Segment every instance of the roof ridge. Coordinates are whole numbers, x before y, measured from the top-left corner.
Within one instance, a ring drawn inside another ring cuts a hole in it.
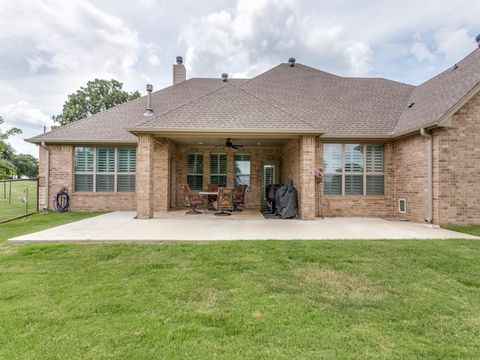
[[[260,101],[292,117],[309,126],[313,129],[316,129],[316,127],[304,120],[295,115],[290,113],[276,105],[273,104],[268,101],[257,96],[246,90],[239,87],[236,87],[240,90]]]
[[[158,114],[155,115],[146,120],[139,123],[135,124],[135,126],[141,126],[151,121],[167,114],[181,108],[198,99],[200,99],[227,86],[227,84],[224,84],[224,85],[217,88],[213,90],[209,91],[186,102],[180,105],[162,113]]]

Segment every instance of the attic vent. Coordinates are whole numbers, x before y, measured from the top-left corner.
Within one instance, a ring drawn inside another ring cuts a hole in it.
[[[412,108],[415,104],[415,102],[413,102],[409,104],[408,107],[408,108]]]
[[[455,64],[453,68],[453,70],[459,69],[457,68],[459,67],[458,64]]]
[[[295,58],[291,57],[292,58],[289,58],[288,62],[290,66],[290,67],[294,67],[296,61]]]
[[[477,34],[476,41],[477,42],[479,49],[480,47],[480,33],[478,36]]]
[[[221,76],[223,81],[226,82],[228,79],[228,74],[226,73],[222,73],[222,74]]]

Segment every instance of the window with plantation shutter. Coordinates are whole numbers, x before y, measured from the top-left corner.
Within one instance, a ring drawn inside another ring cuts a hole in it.
[[[366,195],[384,195],[384,145],[380,144],[370,144],[366,146]]]
[[[119,148],[117,151],[118,158],[117,167],[117,192],[135,192],[136,175],[136,149],[132,148]]]
[[[136,152],[136,148],[119,148],[101,147],[97,148],[89,147],[76,147],[74,152],[75,158],[75,191],[80,192],[135,192]]]
[[[243,153],[234,153],[234,183],[235,187],[240,184],[243,184],[248,186],[247,190],[250,189],[251,183],[250,184],[251,159],[250,154]]]
[[[227,154],[222,153],[220,154],[210,154],[210,180],[211,184],[217,184],[222,187],[226,186],[227,178]]]
[[[76,147],[74,152],[75,158],[75,191],[82,192],[92,192],[94,187],[93,185],[94,171],[94,148],[88,147]]]
[[[324,195],[384,195],[385,191],[384,182],[384,145],[380,144],[324,144]]]
[[[192,153],[187,155],[187,183],[192,190],[203,190],[203,154],[199,153]]]

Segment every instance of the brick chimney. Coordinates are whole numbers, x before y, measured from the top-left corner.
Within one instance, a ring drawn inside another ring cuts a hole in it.
[[[186,80],[186,70],[184,65],[183,64],[183,57],[177,55],[176,60],[176,64],[173,64],[173,85],[175,85],[182,82]]]

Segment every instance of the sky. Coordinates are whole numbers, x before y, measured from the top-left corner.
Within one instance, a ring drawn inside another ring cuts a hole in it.
[[[368,0],[340,0],[324,1],[302,0],[139,0],[135,1],[109,0],[90,1],[86,0],[0,0],[0,114],[6,122],[1,130],[14,126],[23,129],[23,134],[10,138],[10,142],[18,152],[38,154],[37,147],[22,140],[43,132],[43,126],[52,126],[51,116],[60,113],[68,95],[95,78],[116,79],[122,82],[125,90],[145,92],[145,84],[152,83],[155,91],[172,84],[172,64],[178,54],[184,57],[188,77],[219,77],[224,71],[231,77],[253,77],[293,56],[300,63],[342,76],[382,77],[415,85],[423,82],[456,63],[476,48],[475,38],[480,32],[480,1],[452,0]]]

